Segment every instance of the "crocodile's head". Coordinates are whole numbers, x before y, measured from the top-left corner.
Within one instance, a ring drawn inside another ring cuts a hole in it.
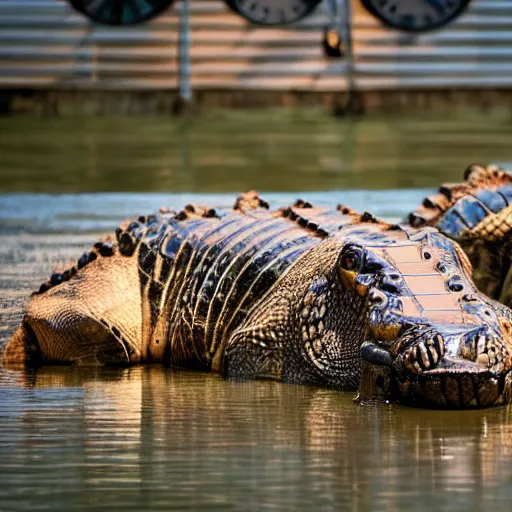
[[[486,167],[474,163],[466,170],[463,183],[442,185],[437,194],[425,198],[421,206],[409,215],[408,222],[415,227],[428,225],[436,227],[443,233],[460,244],[468,256],[473,266],[473,278],[478,288],[488,296],[512,307],[512,175],[493,165]]]
[[[398,241],[395,245],[347,244],[340,254],[338,267],[343,284],[366,300],[367,329],[361,349],[363,371],[358,397],[363,401],[374,400],[397,401],[411,405],[432,407],[473,408],[503,404],[510,401],[512,357],[512,311],[478,293],[471,277],[471,266],[460,246],[428,226],[418,230],[403,228],[407,234],[407,243]]]

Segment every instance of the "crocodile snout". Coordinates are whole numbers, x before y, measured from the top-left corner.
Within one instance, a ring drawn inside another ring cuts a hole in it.
[[[509,403],[512,398],[512,360],[510,346],[506,333],[498,325],[459,325],[418,323],[412,326],[409,321],[395,341],[372,340],[362,344],[363,375],[359,396],[361,400],[372,399],[371,395],[412,405],[428,407],[479,408]],[[398,321],[394,317],[393,324]]]

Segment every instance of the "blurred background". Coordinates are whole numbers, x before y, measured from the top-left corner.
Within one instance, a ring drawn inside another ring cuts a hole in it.
[[[0,0],[0,45],[1,86],[5,93],[4,109],[14,111],[40,111],[58,114],[166,113],[175,93],[203,107],[332,106],[342,111],[348,91],[358,91],[361,97],[356,111],[394,113],[469,105],[491,108],[506,100],[511,83],[512,49],[512,0],[496,0],[238,0]],[[9,103],[9,88],[19,91]]]
[[[269,192],[432,187],[443,181],[459,180],[465,167],[474,161],[506,163],[512,159],[509,141],[512,91],[512,1],[504,0],[91,0],[0,0],[0,140],[1,190],[8,192],[99,192],[104,191],[233,192],[253,187]]]
[[[506,163],[512,159],[509,141],[512,91],[512,0],[226,0],[0,0],[0,140],[1,190],[5,192],[233,192],[253,188],[270,192],[432,187],[443,181],[459,180],[465,167],[473,161]]]

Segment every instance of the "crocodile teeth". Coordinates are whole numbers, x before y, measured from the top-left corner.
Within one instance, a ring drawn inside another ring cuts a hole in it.
[[[479,336],[477,343],[477,354],[482,354],[485,350],[486,343],[486,339],[485,336]]]
[[[481,365],[488,368],[489,366],[490,368],[490,360],[488,354],[484,353],[480,353],[477,357],[476,362]]]
[[[444,341],[442,336],[438,334],[434,338],[435,344],[436,342],[436,346],[439,352],[439,356],[442,358],[445,352]]]
[[[437,364],[439,360],[438,353],[438,352],[434,346],[430,345],[429,344],[428,350],[430,355],[431,361],[432,359],[433,364]]]
[[[416,373],[420,373],[423,371],[417,360],[415,360],[415,356],[413,352],[410,352],[404,360],[404,364],[407,369],[412,372]]]
[[[416,372],[428,371],[437,365],[444,353],[444,341],[441,335],[437,334],[436,335],[423,341],[417,342],[408,347],[403,354],[404,365],[411,371]]]
[[[496,364],[497,362],[496,352],[494,348],[490,348],[488,351],[489,360],[491,365],[492,366]]]
[[[427,350],[425,343],[420,343],[418,346],[418,352],[422,362],[425,369],[429,369],[430,367],[430,362]]]

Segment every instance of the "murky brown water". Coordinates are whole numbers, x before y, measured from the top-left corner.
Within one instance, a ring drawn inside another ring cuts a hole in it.
[[[352,403],[352,394],[269,382],[229,383],[215,376],[189,372],[172,372],[156,367],[140,367],[129,370],[99,371],[47,367],[32,375],[3,374],[1,379],[3,402],[0,412],[1,494],[2,509],[24,509],[77,510],[83,507],[122,510],[166,509],[189,510],[466,510],[509,510],[512,497],[512,425],[510,411],[504,408],[481,412],[448,413],[381,406],[359,407]]]
[[[117,370],[58,367],[23,373],[0,370],[0,510],[167,509],[190,510],[383,510],[510,511],[512,500],[512,411],[508,408],[469,412],[417,410],[394,406],[356,406],[352,401],[355,394],[266,382],[230,383],[212,375],[147,367]],[[464,166],[472,160],[512,162],[511,127],[504,125],[419,122],[359,122],[350,124],[312,118],[271,120],[238,118],[224,125],[208,120],[200,126],[178,126],[162,120],[101,120],[81,122],[66,120],[0,120],[0,292],[0,343],[4,342],[21,317],[27,295],[47,277],[54,263],[73,260],[104,231],[113,229],[123,217],[153,211],[164,204],[180,207],[189,201],[229,207],[234,196],[223,192],[253,188],[277,192],[264,195],[278,205],[289,203],[300,189],[303,197],[317,204],[345,203],[360,209],[369,208],[379,215],[399,220],[427,191],[419,188],[459,178]],[[116,189],[130,194],[95,194]],[[83,192],[49,196],[48,192]],[[388,187],[402,190],[371,191]]]

